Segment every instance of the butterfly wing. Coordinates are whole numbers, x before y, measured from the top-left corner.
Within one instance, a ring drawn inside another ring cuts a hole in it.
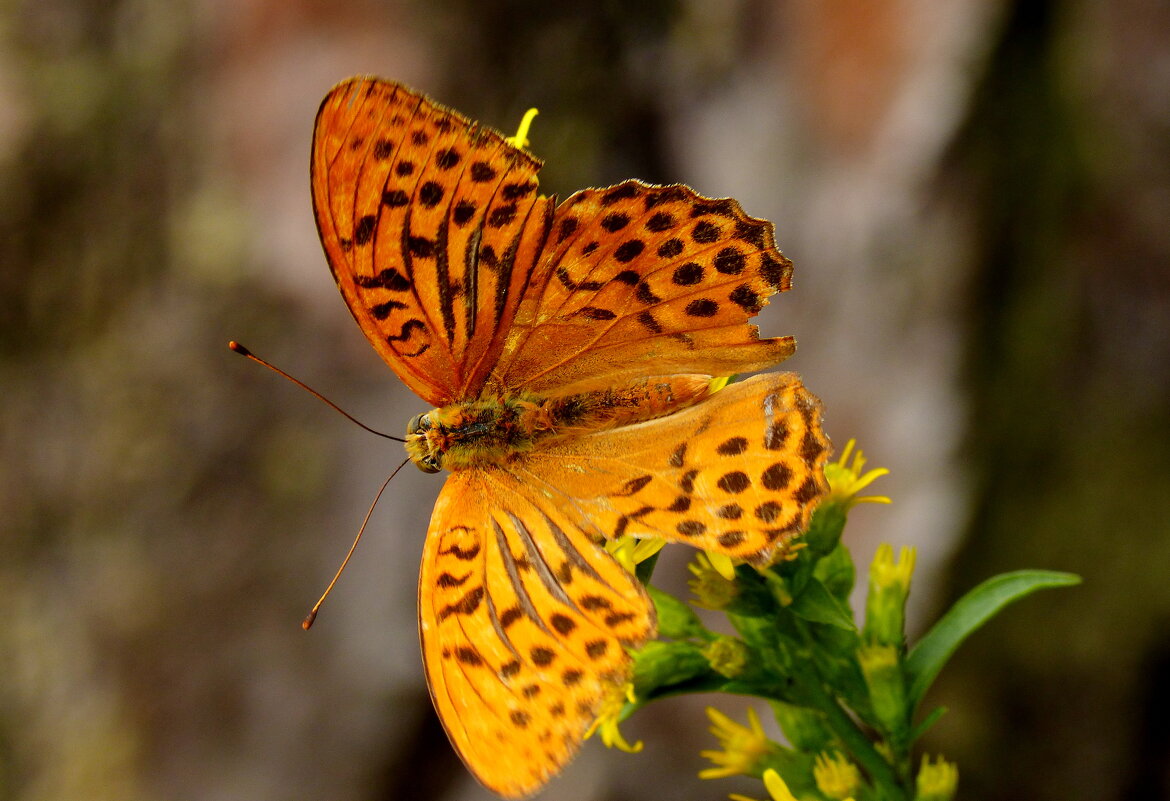
[[[530,482],[559,494],[566,514],[589,520],[608,537],[630,534],[650,535],[743,559],[759,567],[768,564],[805,528],[816,504],[829,488],[822,471],[831,449],[821,427],[821,405],[792,372],[759,375],[731,385],[697,404],[663,418],[562,440],[527,456],[522,463]]]
[[[553,200],[539,195],[536,175],[541,162],[506,142],[503,136],[398,85],[380,80],[356,78],[335,87],[323,101],[315,124],[311,162],[311,183],[317,224],[330,267],[351,312],[378,353],[413,391],[436,406],[477,394],[498,355],[525,285],[543,247],[551,220]]]
[[[796,347],[790,337],[761,340],[748,319],[758,313],[770,295],[790,287],[791,264],[775,247],[771,223],[748,217],[733,199],[706,199],[685,186],[653,187],[631,180],[608,189],[591,189],[576,193],[558,207],[544,255],[525,294],[493,380],[503,390],[526,390],[538,393],[580,391],[615,385],[639,376],[684,373],[727,375],[764,369],[786,359]]]
[[[426,542],[419,582],[420,637],[431,696],[453,746],[473,773],[486,786],[505,797],[523,797],[539,788],[572,758],[605,693],[628,675],[630,659],[624,648],[638,645],[655,634],[653,607],[640,585],[555,503],[502,468],[458,471],[449,477],[436,504]]]

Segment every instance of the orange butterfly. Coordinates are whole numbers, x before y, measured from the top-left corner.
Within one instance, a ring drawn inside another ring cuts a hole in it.
[[[377,352],[412,390],[435,409],[409,422],[406,448],[422,471],[449,470],[426,535],[419,584],[419,624],[425,671],[434,705],[456,751],[481,783],[505,797],[521,797],[537,790],[573,757],[603,698],[630,675],[630,650],[655,635],[654,608],[641,585],[602,548],[603,540],[625,534],[657,536],[766,566],[802,530],[827,487],[821,471],[828,454],[819,403],[792,373],[759,375],[710,395],[708,379],[772,367],[795,351],[791,337],[761,340],[747,320],[790,282],[791,264],[774,246],[771,223],[746,216],[734,199],[706,199],[685,186],[649,186],[636,181],[576,193],[561,204],[538,192],[539,161],[500,135],[395,83],[357,77],[332,89],[318,112],[312,147],[311,182],[317,225],[330,266],[349,309]]]

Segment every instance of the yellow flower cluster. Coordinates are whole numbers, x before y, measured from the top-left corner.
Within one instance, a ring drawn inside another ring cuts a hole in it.
[[[752,774],[756,772],[759,761],[772,751],[773,746],[764,732],[759,718],[754,709],[748,708],[748,726],[737,723],[718,710],[708,706],[707,713],[712,723],[710,731],[719,740],[722,750],[709,750],[700,752],[701,756],[715,763],[716,767],[708,768],[699,772],[699,778],[714,779],[740,774]]]
[[[888,474],[890,470],[881,468],[863,472],[866,461],[862,452],[859,448],[850,463],[850,457],[856,444],[855,440],[850,438],[837,461],[826,464],[824,472],[831,489],[823,502],[824,504],[837,503],[849,508],[858,503],[868,502],[890,504],[891,498],[884,496],[871,496],[857,497],[858,493],[877,479]]]
[[[615,748],[630,753],[636,753],[642,750],[644,744],[640,740],[631,745],[620,732],[619,727],[622,712],[627,702],[632,703],[636,701],[633,684],[627,681],[624,685],[617,685],[603,701],[599,715],[585,733],[585,739],[597,733],[607,748]]]
[[[629,572],[633,574],[637,565],[659,552],[666,544],[666,540],[655,537],[638,537],[630,535],[623,536],[608,540],[605,545],[606,550]]]
[[[696,605],[711,609],[723,609],[737,596],[739,589],[735,581],[734,567],[728,557],[707,552],[698,552],[694,561],[687,566],[693,577],[687,583],[697,600]]]

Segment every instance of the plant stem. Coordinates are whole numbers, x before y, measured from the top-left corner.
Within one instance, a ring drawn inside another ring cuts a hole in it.
[[[819,680],[798,669],[792,674],[799,690],[811,705],[825,714],[827,724],[833,732],[846,746],[868,774],[884,798],[894,801],[908,801],[908,797],[894,770],[876,750],[868,737],[842,708],[835,698],[826,693]]]

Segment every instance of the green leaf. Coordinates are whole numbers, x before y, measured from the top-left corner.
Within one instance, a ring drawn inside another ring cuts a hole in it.
[[[830,593],[843,602],[847,603],[855,580],[855,568],[848,548],[843,544],[839,544],[835,549],[816,563],[812,574],[823,583]]]
[[[681,640],[696,638],[709,641],[715,637],[702,623],[691,607],[673,596],[653,586],[647,586],[646,588],[655,606],[657,615],[659,635],[672,639]]]
[[[943,717],[947,710],[945,707],[937,707],[918,724],[911,733],[909,740],[912,743],[925,734],[939,720]]]
[[[650,583],[658,558],[661,552],[659,551],[635,566],[635,574],[637,579],[645,585]]]
[[[818,753],[828,747],[833,736],[825,722],[824,713],[819,710],[787,703],[779,700],[771,700],[770,704],[778,724],[787,740],[796,748],[807,753]]]
[[[828,590],[820,579],[814,577],[809,579],[802,591],[787,608],[794,615],[808,621],[825,624],[851,631],[855,630],[855,623],[849,609]]]
[[[708,661],[697,646],[684,642],[650,641],[634,654],[635,665],[632,678],[636,694],[640,697],[648,697],[661,688],[685,682],[711,672]]]
[[[818,557],[828,554],[836,547],[841,537],[846,522],[847,512],[847,505],[840,503],[822,503],[815,510],[803,539],[808,544],[808,550]]]
[[[1076,585],[1082,580],[1075,574],[1038,570],[1025,570],[1002,574],[987,580],[963,596],[931,629],[912,649],[905,664],[909,685],[908,699],[912,709],[917,705],[947,660],[963,641],[1006,605],[1040,589]]]

